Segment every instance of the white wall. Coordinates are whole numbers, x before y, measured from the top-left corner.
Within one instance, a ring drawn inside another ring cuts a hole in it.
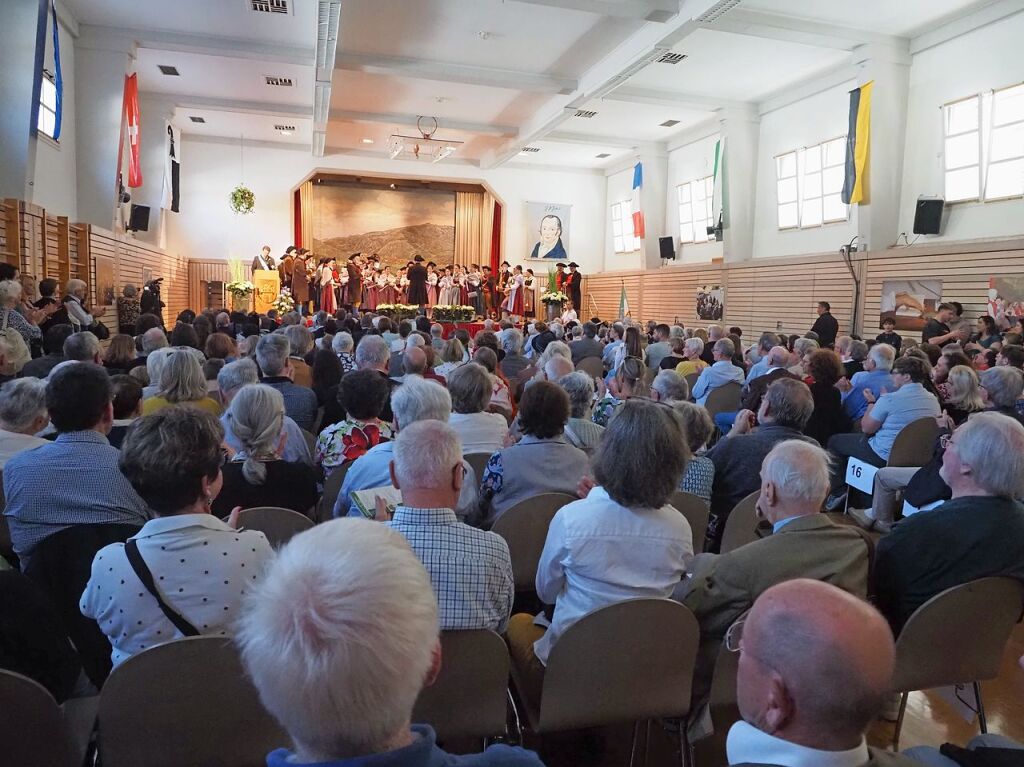
[[[59,145],[44,137],[33,139],[36,143],[35,167],[30,179],[30,201],[57,215],[67,216],[73,221],[77,220],[76,167],[75,55],[75,41],[64,25],[59,23],[63,92],[62,127]],[[52,31],[48,29],[46,36],[46,49],[45,58],[47,69],[52,69],[53,54]]]
[[[418,163],[414,161],[394,161],[384,158],[337,155],[313,158],[306,147],[245,146],[245,178],[240,177],[237,143],[184,136],[180,214],[168,214],[167,245],[169,252],[197,258],[251,259],[265,242],[278,254],[293,241],[291,189],[315,169],[343,172],[362,172],[412,178],[432,177],[462,181],[483,181],[503,203],[503,258],[513,263],[525,261],[535,240],[535,233],[526,231],[525,202],[532,201],[571,203],[572,210],[569,252],[584,273],[600,271],[603,264],[603,225],[605,221],[605,179],[600,173],[505,167],[487,171],[470,165]],[[256,199],[255,213],[245,216],[233,214],[227,201],[231,190],[241,181],[253,189]]]
[[[918,195],[944,196],[942,104],[985,91],[1015,84],[1024,80],[1024,57],[1021,53],[1021,40],[1024,35],[1024,12],[1013,16],[924,51],[914,57],[911,68],[904,173],[900,209],[900,230],[911,234]],[[959,203],[948,206],[942,235],[921,237],[921,241],[960,240],[1024,234],[1024,199],[988,202]]]
[[[778,226],[775,157],[780,154],[846,135],[849,110],[849,91],[857,85],[851,81],[763,115],[760,123],[753,258],[798,255],[836,251],[857,233],[857,206],[851,206],[848,221],[811,228],[779,231]]]
[[[712,175],[714,171],[714,152],[718,134],[716,133],[669,151],[666,203],[666,222],[667,234],[672,235],[676,248],[678,261],[684,263],[709,262],[712,258],[723,258],[723,242],[690,243],[679,245],[679,211],[677,187],[682,184]]]
[[[611,207],[617,203],[624,203],[624,226],[629,230],[632,225],[631,218],[632,183],[634,172],[633,167],[631,163],[628,168],[609,174],[605,180],[606,190],[606,204],[603,212],[605,223],[604,263],[602,271],[617,271],[643,268],[643,257],[641,252],[615,253],[612,230]]]

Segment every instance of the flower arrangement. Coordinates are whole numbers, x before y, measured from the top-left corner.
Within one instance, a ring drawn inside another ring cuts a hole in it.
[[[255,198],[253,191],[240,183],[230,194],[230,202],[231,208],[235,213],[244,215],[250,213],[254,210]]]
[[[295,302],[288,288],[283,288],[277,298],[271,303],[271,307],[276,310],[279,316],[290,312],[295,309]]]
[[[435,321],[448,322],[468,322],[473,320],[476,316],[476,310],[473,306],[459,305],[439,305],[434,307],[433,312],[433,318]]]
[[[540,298],[541,302],[546,304],[563,303],[569,300],[568,296],[564,292],[557,290],[553,291],[550,290],[543,292]]]
[[[376,308],[376,313],[395,319],[400,320],[415,317],[419,310],[419,305],[403,304],[378,304]]]
[[[234,298],[243,298],[251,295],[254,290],[254,286],[249,280],[234,280],[225,284],[225,288]]]

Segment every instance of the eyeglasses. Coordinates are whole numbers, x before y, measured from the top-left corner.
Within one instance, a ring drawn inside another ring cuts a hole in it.
[[[944,450],[951,446],[955,444],[953,441],[953,434],[943,434],[945,435],[940,435],[939,440],[940,447]]]
[[[725,649],[730,652],[735,653],[740,651],[742,646],[742,640],[743,628],[746,621],[746,617],[742,617],[734,622],[728,629],[725,635],[724,641]]]

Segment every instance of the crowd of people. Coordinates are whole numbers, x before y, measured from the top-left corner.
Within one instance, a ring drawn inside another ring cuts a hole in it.
[[[551,650],[573,625],[595,609],[636,597],[674,598],[692,611],[702,630],[691,709],[704,711],[718,653],[741,651],[738,697],[743,718],[729,733],[729,763],[874,765],[864,731],[887,706],[894,639],[913,610],[946,588],[992,574],[1024,578],[1024,356],[1018,324],[1001,329],[980,319],[975,333],[952,323],[946,303],[929,338],[919,344],[887,330],[873,340],[834,333],[823,302],[816,331],[800,336],[767,332],[745,344],[742,329],[625,322],[486,320],[474,336],[459,328],[448,335],[425,314],[398,323],[372,311],[319,310],[312,317],[183,311],[171,328],[146,311],[105,344],[80,321],[20,303],[21,283],[8,274],[0,293],[6,309],[0,339],[0,456],[9,546],[0,537],[0,665],[37,679],[58,701],[96,693],[113,668],[154,645],[197,634],[234,636],[263,703],[291,735],[294,750],[275,752],[268,763],[355,764],[354,758],[394,751],[392,764],[446,764],[429,727],[409,724],[416,695],[439,673],[438,631],[487,628],[503,634],[526,689],[540,691]],[[540,612],[519,609],[508,544],[490,528],[519,504],[545,492],[572,495],[551,521],[535,579]],[[239,512],[255,506],[281,506],[321,522],[274,553],[263,533],[239,528]],[[823,513],[847,502],[844,463],[852,457],[880,468],[870,508],[852,508],[852,521],[884,535],[873,548],[862,532]],[[940,430],[930,463],[911,468],[885,466],[900,432],[925,417]],[[736,504],[754,493],[766,536],[721,554],[724,529]],[[671,502],[680,489],[708,503],[710,524],[702,541]],[[531,751],[494,745],[466,764],[541,764]],[[718,389],[736,392],[732,410],[707,410]],[[327,483],[341,483],[333,507],[315,512]],[[825,701],[818,688],[827,676],[833,700]]]

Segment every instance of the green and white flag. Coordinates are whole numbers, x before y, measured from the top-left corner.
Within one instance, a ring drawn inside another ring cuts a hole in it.
[[[715,151],[713,181],[713,205],[712,224],[716,229],[721,223],[724,227],[724,194],[725,176],[724,172],[725,152],[725,137],[723,136],[716,142]]]
[[[626,290],[623,282],[620,295],[619,314],[619,318],[623,319],[631,315]]]

